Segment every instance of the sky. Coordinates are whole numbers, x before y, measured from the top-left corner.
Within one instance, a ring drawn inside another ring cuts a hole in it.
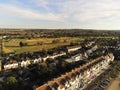
[[[0,0],[0,28],[30,28],[49,29],[65,29],[69,28],[82,29],[101,29],[116,30],[120,30],[120,0]]]

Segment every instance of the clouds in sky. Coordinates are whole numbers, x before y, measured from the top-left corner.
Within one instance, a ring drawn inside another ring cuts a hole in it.
[[[29,9],[20,8],[18,7],[6,4],[0,4],[0,13],[3,14],[12,16],[16,16],[30,19],[34,19],[38,20],[36,19],[43,20],[51,20],[55,21],[58,20],[56,21],[60,20],[60,19],[59,15],[52,13],[40,13],[36,11]]]
[[[11,18],[14,20],[19,20],[15,22],[17,23],[16,24],[11,21],[14,25],[13,26],[17,27],[18,23],[20,26],[19,19],[24,20],[26,20],[27,21],[22,23],[24,23],[23,27],[27,27],[28,24],[32,25],[31,23],[37,22],[36,28],[56,28],[59,24],[59,28],[88,28],[107,29],[120,29],[119,23],[120,23],[119,18],[120,20],[120,0],[0,0],[0,18],[5,18],[9,16],[8,20],[4,21],[3,22],[7,25],[9,24],[7,23]],[[3,26],[2,21],[0,21],[1,28]],[[39,26],[39,24],[46,24],[42,26],[44,27]],[[35,27],[34,25],[33,27]]]

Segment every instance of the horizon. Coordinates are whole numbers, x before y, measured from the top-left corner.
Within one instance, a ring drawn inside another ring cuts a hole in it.
[[[112,30],[114,29],[97,29],[87,28],[89,29],[85,28],[0,28],[0,30],[5,30],[3,29],[8,30],[74,30],[72,29],[77,30],[84,30],[88,31],[86,30],[99,31],[99,30],[102,31],[120,31],[120,29],[117,30],[117,29]]]
[[[119,27],[120,20],[119,22],[120,17],[119,12],[120,14],[119,8],[120,10],[119,3],[120,5],[120,1],[119,0],[115,0],[117,1],[115,3],[114,0],[90,0],[92,1],[86,0],[65,0],[67,1],[61,0],[31,0],[27,1],[23,0],[0,0],[0,20],[1,18],[0,24],[0,28],[8,28],[27,29],[83,29],[102,30],[120,30],[120,25]]]

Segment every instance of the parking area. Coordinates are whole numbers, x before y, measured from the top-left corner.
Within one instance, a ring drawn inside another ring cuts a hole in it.
[[[104,71],[104,72],[93,81],[89,84],[87,88],[83,90],[120,90],[120,68],[119,64],[120,62],[118,62],[118,63],[114,65],[108,69]],[[118,74],[118,78],[117,76]]]

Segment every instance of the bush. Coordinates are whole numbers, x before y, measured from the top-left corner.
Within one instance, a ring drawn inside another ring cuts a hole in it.
[[[19,44],[20,47],[27,46],[29,44],[25,42],[26,43],[23,43],[22,40]]]

